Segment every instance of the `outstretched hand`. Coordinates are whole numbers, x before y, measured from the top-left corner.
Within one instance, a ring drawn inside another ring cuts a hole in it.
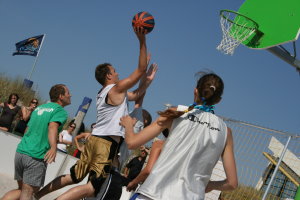
[[[147,34],[147,30],[141,27],[134,27],[134,31],[137,36],[140,42],[141,41],[145,41],[145,37],[146,39],[145,35]]]
[[[120,118],[120,122],[119,124],[125,128],[127,128],[134,127],[134,126],[137,121],[137,119],[135,118],[133,118],[128,115],[124,116]]]
[[[146,81],[151,82],[154,80],[156,73],[158,69],[158,65],[155,63],[153,63],[149,68],[146,74]]]

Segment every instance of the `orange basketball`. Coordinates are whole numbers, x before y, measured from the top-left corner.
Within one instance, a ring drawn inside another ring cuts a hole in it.
[[[150,13],[146,12],[139,12],[133,17],[132,24],[133,27],[143,27],[146,31],[147,29],[147,33],[149,33],[153,30],[155,23],[153,16]]]

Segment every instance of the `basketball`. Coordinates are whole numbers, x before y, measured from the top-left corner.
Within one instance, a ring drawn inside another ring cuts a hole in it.
[[[153,30],[155,23],[153,16],[150,13],[146,12],[139,12],[134,16],[132,21],[132,25],[134,28],[137,27],[143,27],[146,31],[147,29],[147,33],[149,33]]]

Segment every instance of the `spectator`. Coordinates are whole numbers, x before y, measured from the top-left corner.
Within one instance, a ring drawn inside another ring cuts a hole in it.
[[[59,140],[57,146],[58,151],[65,153],[67,153],[67,145],[72,145],[73,140],[73,136],[72,133],[75,129],[76,128],[76,124],[75,123],[71,121],[68,126],[67,130],[63,130],[59,135]]]
[[[55,161],[57,146],[56,140],[58,132],[61,130],[67,118],[67,113],[63,108],[71,103],[71,96],[67,87],[62,84],[57,84],[52,87],[49,93],[51,102],[42,105],[33,111],[31,118],[28,124],[28,127],[23,137],[16,150],[15,159],[15,179],[18,183],[18,189],[12,190],[6,193],[1,200],[21,199],[22,200],[32,199],[34,193],[36,193],[44,183],[46,173],[47,165]]]
[[[138,156],[134,158],[127,164],[125,169],[124,171],[124,175],[128,180],[129,182],[136,178],[142,169],[143,165],[148,154],[147,151],[143,150],[142,150],[139,156]],[[126,186],[128,184],[127,182]]]
[[[35,98],[33,98],[30,103],[28,107],[24,106],[22,106],[21,111],[22,114],[20,119],[15,129],[15,131],[24,135],[27,125],[28,122],[30,118],[31,114],[38,105],[38,100]]]
[[[9,97],[8,101],[0,104],[0,106],[3,109],[0,118],[0,130],[9,131],[11,131],[11,126],[13,121],[17,114],[21,114],[20,110],[21,108],[17,104],[19,97],[16,93],[13,93],[9,95]]]

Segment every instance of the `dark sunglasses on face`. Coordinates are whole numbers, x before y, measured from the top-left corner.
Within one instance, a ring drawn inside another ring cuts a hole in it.
[[[33,104],[38,104],[38,102],[34,101],[30,102]]]
[[[69,126],[72,128],[77,128],[74,126]]]

